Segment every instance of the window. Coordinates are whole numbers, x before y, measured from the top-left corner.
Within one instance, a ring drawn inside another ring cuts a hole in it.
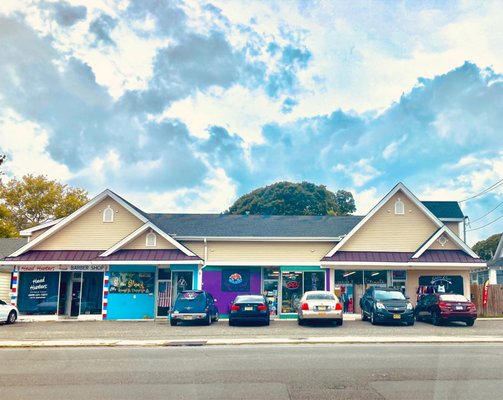
[[[149,232],[146,236],[146,246],[151,247],[155,247],[156,245],[156,234],[153,232]]]
[[[405,214],[405,210],[404,203],[398,197],[398,199],[395,203],[395,214],[398,215],[403,215]]]
[[[103,222],[108,223],[112,223],[114,220],[114,211],[109,204],[105,210],[104,208],[103,215]]]

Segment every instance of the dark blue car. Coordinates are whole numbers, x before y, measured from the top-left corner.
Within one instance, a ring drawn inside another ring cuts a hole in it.
[[[209,326],[214,321],[218,321],[219,315],[218,309],[215,303],[216,301],[210,293],[202,290],[184,290],[177,297],[173,308],[170,313],[170,322],[171,326],[176,326],[179,322],[186,321],[200,321]]]

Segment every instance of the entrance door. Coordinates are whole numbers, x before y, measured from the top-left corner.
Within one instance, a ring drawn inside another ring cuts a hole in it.
[[[170,309],[171,303],[171,281],[158,281],[157,302],[157,317],[167,317]]]
[[[173,291],[173,295],[172,299],[175,300],[178,294],[184,290],[188,290],[193,289],[193,271],[174,271],[172,273]]]
[[[70,316],[75,317],[79,315],[80,307],[81,282],[79,281],[73,281],[72,284],[71,305],[71,311]]]

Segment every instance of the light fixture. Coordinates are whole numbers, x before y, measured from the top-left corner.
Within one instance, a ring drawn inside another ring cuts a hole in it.
[[[343,275],[343,277],[347,277],[356,273],[356,271],[352,271],[352,272],[347,273]]]
[[[371,274],[371,276],[375,276],[379,274],[379,272],[375,272]]]

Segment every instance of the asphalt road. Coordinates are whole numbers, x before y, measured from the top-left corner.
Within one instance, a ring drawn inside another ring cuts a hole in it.
[[[503,368],[503,345],[412,345],[376,345],[225,346],[209,347],[149,348],[25,349],[1,349],[2,371],[0,375],[1,399],[136,399],[273,399],[277,400],[290,399],[457,399],[500,399],[503,382],[501,372]]]
[[[116,321],[106,321],[24,322],[19,322],[13,325],[0,325],[0,340],[28,340],[47,339],[51,340],[72,339],[114,339],[137,340],[162,339],[187,339],[206,338],[210,339],[229,338],[272,338],[277,337],[294,338],[338,336],[371,337],[414,336],[428,336],[491,337],[498,336],[503,338],[503,319],[497,320],[477,320],[473,327],[467,327],[462,323],[454,323],[444,326],[434,326],[428,323],[418,322],[412,327],[392,325],[372,326],[369,322],[355,321],[345,321],[343,326],[337,327],[333,324],[298,326],[296,320],[280,321],[271,321],[271,326],[247,326],[229,327],[227,321],[220,321],[209,326],[190,324],[172,327],[166,321]]]

